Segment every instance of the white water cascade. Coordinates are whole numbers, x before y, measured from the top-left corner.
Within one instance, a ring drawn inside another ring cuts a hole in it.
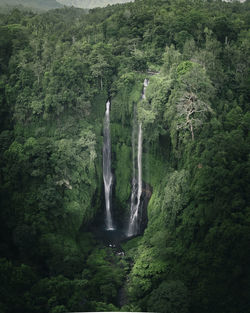
[[[129,237],[137,235],[140,230],[140,217],[141,215],[139,211],[140,207],[142,191],[142,150],[143,136],[142,125],[140,122],[138,126],[138,120],[137,123],[134,122],[132,137],[132,147],[133,169],[132,192],[131,196],[130,215],[128,228],[127,235]],[[146,99],[145,98],[145,92],[148,85],[148,79],[144,79],[144,85],[142,95],[142,100]],[[135,138],[136,131],[138,128],[137,144]],[[135,162],[136,143],[137,147],[137,158]]]
[[[105,227],[106,230],[113,230],[115,229],[112,218],[111,210],[112,188],[113,178],[111,170],[111,146],[110,125],[110,101],[107,101],[106,106],[106,110],[105,114],[103,132],[104,136],[103,141],[103,177],[105,193],[105,204],[106,208]]]

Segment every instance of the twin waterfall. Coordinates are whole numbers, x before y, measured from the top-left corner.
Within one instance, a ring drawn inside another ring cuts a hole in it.
[[[138,122],[137,114],[137,110],[135,110],[134,115],[134,119],[132,137],[132,150],[133,170],[132,189],[130,205],[130,213],[129,222],[126,233],[126,237],[131,237],[136,235],[140,232],[141,214],[142,177],[142,147],[143,139],[142,124]],[[103,134],[104,135],[103,142],[103,175],[105,194],[106,215],[105,218],[105,229],[109,231],[115,230],[114,223],[112,217],[111,207],[112,199],[112,186],[113,178],[111,170],[111,149],[110,126],[110,101],[107,101],[106,105],[106,109],[104,121]],[[148,81],[146,78],[144,81],[144,86],[142,94],[142,100],[145,99],[145,92],[148,85]]]
[[[110,125],[110,101],[107,101],[106,105],[106,109],[104,121],[103,134],[104,135],[103,142],[103,175],[105,194],[105,203],[106,209],[105,226],[106,230],[114,230],[115,228],[113,223],[111,210],[112,190],[112,186],[113,178],[111,170],[111,146]]]

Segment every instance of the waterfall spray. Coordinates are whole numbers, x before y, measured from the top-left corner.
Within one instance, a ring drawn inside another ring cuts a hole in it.
[[[106,230],[114,230],[115,228],[113,223],[111,211],[112,191],[113,176],[111,170],[111,146],[110,125],[110,101],[107,101],[106,106],[106,110],[105,114],[103,131],[104,135],[103,142],[103,177],[105,193],[105,203],[106,209],[105,226]]]

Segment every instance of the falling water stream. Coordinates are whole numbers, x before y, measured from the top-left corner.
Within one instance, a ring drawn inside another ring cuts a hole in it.
[[[103,141],[103,177],[105,193],[105,204],[106,208],[105,225],[105,229],[108,230],[113,230],[115,229],[114,224],[112,218],[111,208],[112,192],[112,188],[113,178],[111,170],[111,146],[110,125],[110,101],[107,101],[106,106],[106,110],[105,114],[103,132],[104,136]]]
[[[142,191],[142,149],[143,137],[142,124],[137,121],[134,123],[132,137],[132,144],[133,172],[132,189],[130,209],[130,215],[128,228],[127,235],[129,237],[134,236],[138,234],[140,230],[140,217],[141,215],[139,211],[140,207]],[[148,81],[146,78],[144,81],[144,86],[142,95],[142,99],[145,100],[145,92],[148,85]],[[136,129],[138,129],[138,134],[137,141],[136,143],[135,137]],[[137,147],[137,162],[135,162],[135,157],[136,145]]]

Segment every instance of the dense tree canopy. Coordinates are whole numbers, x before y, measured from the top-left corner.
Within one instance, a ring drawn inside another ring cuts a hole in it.
[[[250,285],[249,269],[250,215],[249,199],[250,171],[249,57],[250,45],[249,22],[250,18],[249,1],[242,3],[237,2],[176,0],[136,0],[135,2],[93,9],[88,12],[80,9],[66,7],[42,13],[15,9],[0,16],[0,207],[0,256],[0,311],[4,313],[54,313],[74,311],[135,311],[199,313],[248,313]],[[113,198],[114,216],[120,228],[128,218],[132,175],[132,134],[134,111],[142,124],[143,134],[143,190],[149,190],[151,198],[148,205],[148,224],[144,234],[123,244],[125,257],[117,254],[114,249],[105,246],[96,234],[103,220],[104,202],[102,171],[103,118],[107,99],[111,99],[112,168],[115,179]],[[150,78],[145,100],[140,100],[144,78]]]

